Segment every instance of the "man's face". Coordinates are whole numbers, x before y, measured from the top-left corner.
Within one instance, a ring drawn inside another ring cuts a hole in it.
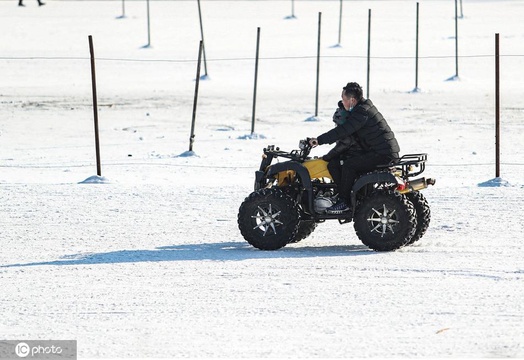
[[[347,97],[343,91],[341,96],[342,98],[342,102],[345,109],[348,110],[356,105],[356,101],[355,98],[351,97]]]

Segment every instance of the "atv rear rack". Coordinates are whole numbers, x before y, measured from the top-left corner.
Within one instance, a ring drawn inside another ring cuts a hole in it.
[[[405,179],[417,176],[424,172],[425,168],[425,163],[427,160],[427,153],[421,153],[419,154],[408,154],[404,155],[399,159],[394,161],[387,165],[379,167],[387,167],[401,171],[401,177]]]

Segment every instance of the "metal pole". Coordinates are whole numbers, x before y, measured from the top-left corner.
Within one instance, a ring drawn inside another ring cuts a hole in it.
[[[98,115],[97,95],[96,86],[95,61],[94,50],[92,37],[90,34],[88,37],[89,41],[90,53],[91,65],[92,83],[93,105],[94,118],[95,140],[96,155],[97,169],[97,175],[101,176],[100,146],[99,138]]]
[[[294,0],[291,0],[292,6],[292,11],[291,18],[295,18],[295,11]]]
[[[458,72],[458,9],[457,0],[455,0],[455,36],[456,42],[455,46],[456,54],[456,72],[455,76],[457,79],[459,75]]]
[[[460,0],[460,14],[461,12],[460,18],[462,19],[464,17],[463,12],[462,0]]]
[[[254,83],[253,103],[252,116],[252,121],[251,132],[252,136],[254,134],[255,124],[256,101],[257,91],[258,68],[259,60],[259,56],[260,34],[260,27],[258,27],[257,30],[256,54],[255,68]]]
[[[120,17],[124,18],[125,16],[125,0],[122,0],[122,16]]]
[[[146,1],[147,5],[147,22],[148,38],[148,42],[146,46],[146,47],[150,47],[151,46],[150,25],[150,11],[149,0]]]
[[[343,4],[343,0],[340,0],[339,18],[339,24],[338,41],[338,45],[341,45],[341,38],[342,20],[342,16]]]
[[[419,2],[417,2],[416,5],[416,56],[415,83],[415,91],[418,91],[418,73],[419,53]]]
[[[496,157],[496,177],[499,178],[500,176],[500,71],[499,64],[500,66],[499,57],[499,35],[497,32],[495,35],[495,96],[496,94],[495,103],[495,113],[496,131],[495,135],[496,141],[495,145]]]
[[[205,74],[203,74],[207,77],[208,76],[207,67],[207,63],[205,51],[205,46],[204,35],[203,26],[202,15],[201,11],[200,0],[197,0],[198,5],[199,19],[200,24],[201,38],[203,45],[203,50],[204,66],[204,70]]]
[[[368,40],[367,59],[367,96],[365,97],[369,98],[370,78],[370,48],[371,40],[370,42],[371,36],[371,9],[369,9],[368,18]]]
[[[193,151],[193,146],[195,134],[194,135],[195,125],[196,115],[198,95],[200,75],[201,61],[202,54],[203,50],[203,42],[201,39],[199,46],[199,51],[197,64],[197,68],[195,84],[195,89],[193,109],[192,116],[192,120],[191,131],[190,136],[189,151]]]
[[[320,55],[321,33],[321,17],[322,13],[320,12],[319,11],[318,22],[318,32],[317,53],[317,59],[316,80],[316,86],[315,107],[315,117],[319,116],[318,115],[319,90],[319,81]]]

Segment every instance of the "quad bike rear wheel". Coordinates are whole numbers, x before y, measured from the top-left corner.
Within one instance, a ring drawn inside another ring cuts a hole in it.
[[[406,245],[412,244],[422,238],[429,226],[431,216],[430,211],[429,205],[426,199],[422,193],[415,191],[415,192],[406,193],[406,197],[413,203],[416,214],[417,220],[417,224],[415,233],[411,239]]]
[[[403,195],[390,191],[380,191],[371,195],[362,202],[356,209],[354,220],[354,227],[357,235],[363,244],[376,251],[393,251],[407,244],[412,238],[416,229],[417,220],[413,204]]]
[[[275,250],[283,247],[294,240],[297,232],[300,215],[296,201],[276,187],[267,189],[260,189],[250,194],[244,201],[239,208],[238,221],[240,232],[248,243],[257,248],[263,250]]]

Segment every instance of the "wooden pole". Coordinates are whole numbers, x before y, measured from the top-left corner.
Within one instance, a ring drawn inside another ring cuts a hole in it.
[[[207,63],[205,49],[204,33],[203,28],[203,24],[202,15],[201,11],[200,0],[197,0],[198,5],[199,19],[200,24],[201,38],[203,45],[203,49],[204,67],[205,77],[209,76],[208,75],[207,67]]]
[[[499,178],[500,176],[500,73],[499,50],[499,35],[497,32],[495,35],[495,121],[496,125],[495,136],[496,141],[495,145],[496,157],[496,177]]]
[[[368,16],[368,39],[367,58],[367,96],[365,97],[369,98],[370,78],[370,58],[371,30],[371,9],[369,9]]]
[[[315,106],[315,117],[319,116],[318,115],[319,89],[319,83],[320,61],[320,57],[321,35],[321,17],[322,13],[320,12],[319,11],[318,20],[318,30],[317,51],[317,58],[316,79],[316,85]]]
[[[194,134],[196,118],[197,103],[200,77],[201,60],[202,56],[203,48],[203,42],[204,41],[200,40],[198,57],[197,66],[195,85],[194,102],[193,106],[192,119],[191,131],[190,136],[189,151],[193,151],[193,146],[195,134]]]
[[[251,135],[254,135],[255,123],[256,104],[257,90],[258,68],[259,60],[259,56],[260,34],[260,27],[258,27],[257,30],[256,51],[255,71],[254,80],[253,104],[252,115]]]
[[[101,164],[99,135],[98,118],[97,92],[96,87],[95,61],[93,41],[91,34],[88,36],[90,51],[91,67],[92,83],[93,105],[94,118],[95,140],[96,157],[97,167],[97,175],[101,177]]]

